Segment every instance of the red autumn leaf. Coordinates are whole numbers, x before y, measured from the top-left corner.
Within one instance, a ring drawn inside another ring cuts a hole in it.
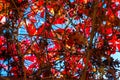
[[[74,17],[75,13],[74,14],[74,9],[72,8],[69,13],[69,14],[70,17]]]
[[[30,1],[35,2],[37,0],[32,0]]]
[[[54,37],[54,33],[51,31],[46,33],[48,34],[48,38],[53,38]]]
[[[110,39],[108,42],[113,44],[116,43],[117,39],[116,35],[111,36],[113,37],[108,37],[108,39]]]
[[[85,3],[89,2],[89,0],[75,0],[81,3]]]
[[[44,0],[40,0],[37,2],[37,6],[42,6],[44,4]]]
[[[34,62],[36,61],[36,57],[34,56],[25,56],[24,59],[27,60]]]
[[[12,67],[10,71],[11,74],[12,72],[14,76],[17,76],[18,74],[18,68],[16,67]]]
[[[18,61],[19,60],[17,56],[14,56],[13,59],[14,61]]]
[[[66,20],[63,16],[62,18],[58,18],[54,21],[56,22],[53,22],[54,26],[56,24],[61,24],[65,23]]]
[[[3,4],[0,3],[0,11],[4,10],[3,9]]]
[[[62,74],[66,75],[68,73],[66,72],[68,71],[64,70],[63,69]]]
[[[20,50],[22,54],[25,54],[27,49],[30,45],[30,41],[28,40],[22,40],[20,44]]]
[[[2,59],[0,56],[0,60],[3,61],[4,60],[3,56]]]
[[[100,33],[103,34],[109,35],[113,33],[113,32],[112,28],[108,28],[100,27],[99,30]]]
[[[34,12],[30,12],[30,14],[29,12],[27,16],[30,17],[35,15],[35,13]]]
[[[23,0],[18,0],[19,3],[23,2],[21,1]]]
[[[27,46],[31,45],[30,44],[30,40],[26,39],[27,40],[22,40],[21,43]]]
[[[14,44],[8,43],[8,48],[7,46],[8,50],[7,48],[8,54],[9,52],[12,56],[13,55],[17,54],[16,44]]]
[[[33,43],[35,44],[31,45],[31,49],[36,53],[39,53],[40,49],[40,48],[37,43]]]
[[[38,28],[37,33],[37,35],[41,35],[41,34],[43,31],[45,27],[45,24],[43,24]]]
[[[107,55],[111,55],[111,51],[109,50],[105,52],[107,52]]]
[[[113,30],[112,32],[112,28],[107,28],[106,30],[105,28],[105,33],[109,35],[110,34],[112,34]]]
[[[35,23],[37,20],[33,17],[34,18],[30,18],[30,21],[33,23]]]
[[[44,18],[45,12],[43,10],[40,14],[40,17]]]
[[[57,70],[53,68],[52,67],[51,71],[53,74],[57,73]]]
[[[81,18],[78,16],[77,16],[73,19],[78,20]]]
[[[107,10],[106,14],[109,18],[110,19],[114,19],[114,15],[111,8],[108,8],[108,12]]]
[[[17,71],[17,67],[13,67],[11,70],[11,72]]]
[[[60,50],[61,49],[61,45],[59,41],[54,41],[54,47],[56,50]]]
[[[87,67],[90,67],[92,66],[92,64],[89,60],[87,65],[89,66]],[[87,58],[83,58],[83,61],[86,65],[87,59]]]
[[[4,44],[5,40],[3,36],[0,36],[0,46],[2,46]]]
[[[120,2],[120,0],[112,0],[112,2]]]
[[[46,31],[42,32],[41,36],[42,35],[44,37],[49,38],[53,38],[54,37],[54,33],[51,31],[44,30]]]
[[[77,67],[81,69],[83,69],[83,66],[80,62],[78,65],[77,63]]]
[[[86,37],[88,37],[90,34],[90,26],[88,27],[86,27],[85,30]]]
[[[54,31],[59,34],[63,34],[64,33],[64,29],[60,28]]]
[[[28,70],[30,70],[34,68],[38,69],[36,68],[38,67],[37,63],[34,63],[28,66]]]
[[[47,31],[47,27],[48,29],[50,27],[48,23],[45,23],[41,25],[37,30],[37,34],[39,37],[39,35],[43,35],[43,36],[48,33]],[[42,33],[43,33],[44,34],[42,34]],[[46,36],[47,36],[48,35],[46,35]]]
[[[32,36],[33,36],[37,34],[37,31],[34,25],[32,24],[28,24],[28,26],[26,26],[27,31],[31,37]]]

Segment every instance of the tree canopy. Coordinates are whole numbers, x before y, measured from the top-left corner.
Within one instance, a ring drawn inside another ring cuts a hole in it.
[[[119,70],[120,62],[111,57],[112,54],[116,54],[116,52],[120,52],[120,0],[0,0],[0,73],[1,79],[5,79],[7,75],[7,79],[11,80],[10,76],[11,77],[24,80],[62,80],[60,79],[69,80],[103,80],[107,79],[112,80],[116,80],[120,79],[120,74]]]

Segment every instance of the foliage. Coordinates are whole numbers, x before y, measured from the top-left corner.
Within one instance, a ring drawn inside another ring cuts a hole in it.
[[[120,51],[120,22],[119,24],[120,18],[120,0],[0,0],[0,66],[1,76],[6,73],[8,77],[12,76],[26,80],[30,79],[35,80],[45,79],[45,80],[49,79],[50,80],[55,79],[55,80],[59,79],[72,80],[95,80],[114,79],[116,80],[120,78],[119,71],[119,61],[112,58],[110,55]]]

